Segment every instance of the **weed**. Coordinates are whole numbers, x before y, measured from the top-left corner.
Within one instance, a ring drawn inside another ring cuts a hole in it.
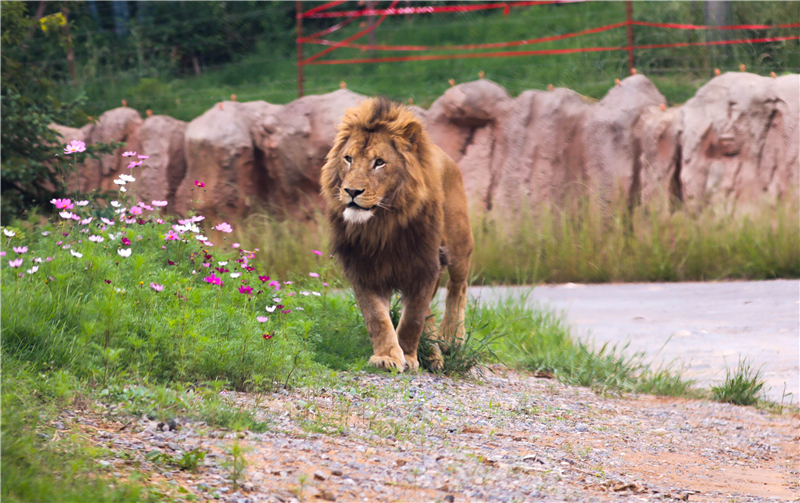
[[[237,437],[229,451],[230,457],[231,458],[222,465],[229,469],[229,474],[228,478],[233,482],[234,489],[238,489],[239,485],[243,480],[244,473],[247,466],[247,462],[244,456],[246,449],[241,446]]]
[[[711,391],[713,399],[720,402],[729,403],[737,405],[751,405],[756,404],[759,400],[759,395],[764,387],[765,383],[761,369],[754,369],[747,359],[740,360],[736,368],[733,372],[730,368],[726,368],[726,377],[724,381],[721,385],[711,387]]]

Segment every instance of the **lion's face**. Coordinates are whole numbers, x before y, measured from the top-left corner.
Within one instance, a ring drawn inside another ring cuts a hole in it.
[[[393,196],[403,178],[403,174],[406,169],[404,158],[398,154],[385,133],[374,133],[365,138],[350,138],[340,152],[338,165],[339,177],[342,181],[339,187],[337,197],[344,207],[343,218],[349,224],[361,224],[370,220],[379,209],[391,210]]]
[[[359,107],[349,110],[343,119],[333,146],[321,171],[321,192],[327,203],[329,214],[337,219],[341,218],[348,227],[354,231],[375,218],[380,218],[383,223],[412,218],[429,196],[428,181],[421,161],[428,151],[421,140],[423,132],[422,125],[412,112],[381,99],[368,99]]]

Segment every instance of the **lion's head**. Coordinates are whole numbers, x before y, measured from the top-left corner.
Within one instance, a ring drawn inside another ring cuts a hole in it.
[[[384,98],[370,98],[358,107],[348,110],[339,126],[336,138],[321,173],[322,194],[326,201],[331,216],[341,218],[348,227],[364,225],[371,221],[386,218],[406,220],[412,218],[419,212],[423,202],[429,199],[432,173],[427,173],[422,167],[430,164],[425,160],[430,154],[429,141],[421,123],[409,109]]]

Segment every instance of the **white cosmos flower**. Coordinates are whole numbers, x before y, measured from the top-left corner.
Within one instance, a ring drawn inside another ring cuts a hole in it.
[[[304,311],[304,308],[302,307],[295,307],[295,310]]]
[[[196,239],[200,241],[207,241],[205,240],[209,239],[201,234],[199,234],[195,236]]]
[[[300,291],[302,292],[298,292],[302,295],[306,296],[310,295],[310,292],[306,291]]]
[[[231,273],[230,276],[235,279],[236,278],[237,278],[242,275],[240,274],[242,273],[234,272],[236,273]]]
[[[316,291],[312,291],[311,294],[315,296],[321,296],[321,294],[320,293]]]
[[[281,301],[281,299],[276,297],[271,299],[274,301],[272,302],[280,303]]]
[[[124,187],[120,187],[119,190],[121,192],[125,192],[128,190]]]
[[[3,229],[3,232],[5,236],[9,237],[13,237],[17,234],[15,232],[7,229]]]
[[[42,231],[41,234],[43,236],[47,236],[51,233],[48,231]]]
[[[27,270],[28,275],[29,274],[33,274],[37,272],[39,268],[38,266],[33,266],[32,268]]]
[[[89,240],[97,243],[105,241],[103,240],[105,239],[101,236],[97,235],[93,235],[88,238]]]
[[[75,205],[80,206],[85,206],[89,204],[89,201],[87,200],[83,200],[85,201],[77,201],[76,200]]]
[[[118,249],[117,251],[120,256],[125,257],[129,257],[133,251],[129,248],[126,249]]]
[[[270,313],[274,312],[277,307],[278,306],[267,306],[266,309],[266,311]]]
[[[121,207],[121,203],[120,203],[117,201],[111,201],[110,203],[113,207],[117,208]]]
[[[43,259],[39,257],[35,258],[32,260],[36,263],[42,263],[43,261]]]
[[[112,182],[118,185],[123,186],[127,183],[125,180],[120,179],[116,179]]]
[[[70,251],[71,255],[77,258],[82,258],[83,255],[80,253],[74,250],[70,249]]]
[[[126,182],[134,182],[135,180],[135,178],[129,175],[125,174],[121,174],[118,178]]]
[[[125,293],[126,290],[123,288],[121,288],[115,287],[114,290],[119,293]]]
[[[221,266],[223,266],[227,265],[228,261],[220,261],[217,263]]]
[[[196,225],[192,223],[189,223],[185,225],[186,229],[187,230],[192,232],[196,234],[200,233],[200,228]]]

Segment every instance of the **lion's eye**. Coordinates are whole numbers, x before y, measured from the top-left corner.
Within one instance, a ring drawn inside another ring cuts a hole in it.
[[[344,159],[347,164],[351,164],[352,162],[352,158],[349,156],[345,156]]]
[[[381,167],[385,166],[385,161],[379,158],[375,160],[375,169],[381,168]]]

